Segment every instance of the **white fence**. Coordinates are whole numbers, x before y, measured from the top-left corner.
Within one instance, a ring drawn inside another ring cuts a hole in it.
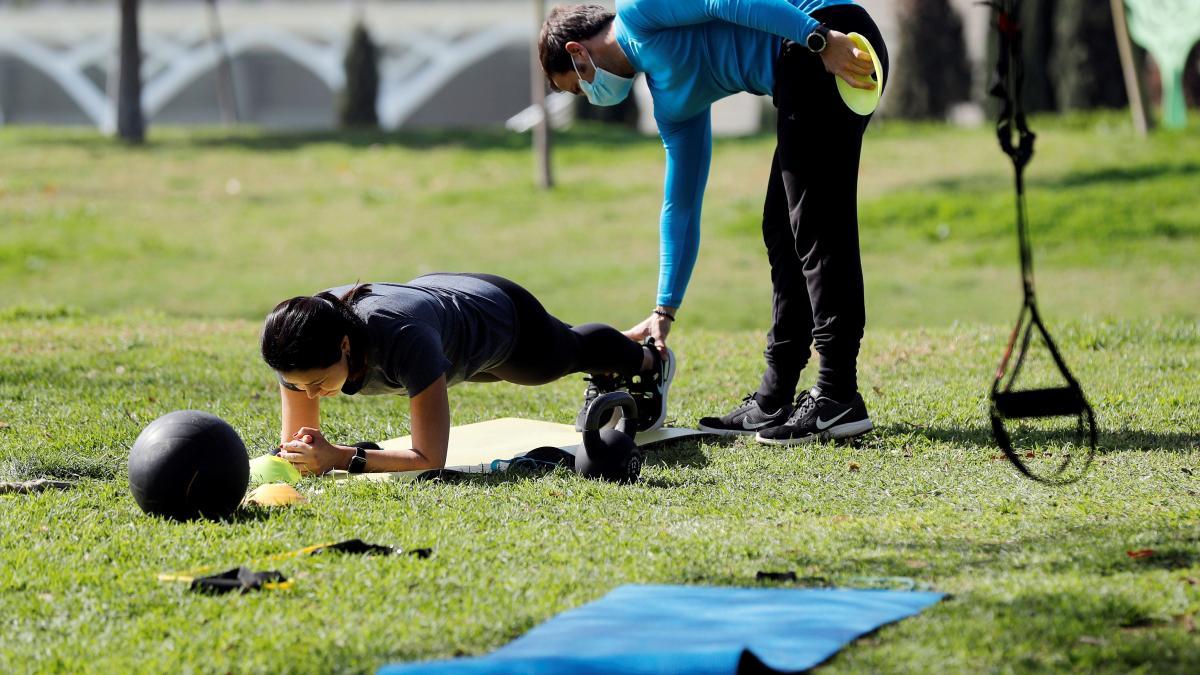
[[[528,105],[528,56],[536,25],[534,3],[523,0],[368,3],[367,24],[383,51],[378,112],[383,127],[501,124]],[[264,126],[333,126],[336,98],[344,84],[342,62],[356,3],[338,1],[294,3],[280,1],[243,4],[223,0],[220,5],[227,52],[232,60],[240,118]],[[43,2],[26,9],[0,9],[0,123],[36,122],[89,123],[108,132],[113,128],[118,16],[115,2],[84,6]],[[144,109],[152,123],[216,123],[221,120],[215,82],[220,55],[210,39],[203,2],[143,5],[142,18]],[[972,6],[970,0],[956,0],[967,18],[968,42],[975,58],[981,57],[987,10]],[[716,113],[730,129],[751,130],[757,123],[753,105],[731,100]],[[894,60],[897,53],[892,0],[859,0],[876,18],[890,43]]]

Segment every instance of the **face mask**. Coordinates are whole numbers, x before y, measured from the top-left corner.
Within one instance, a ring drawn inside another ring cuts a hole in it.
[[[588,58],[592,64],[595,74],[592,82],[588,82],[583,79],[573,59],[572,64],[579,79],[579,86],[591,104],[604,107],[616,105],[624,100],[629,95],[635,79],[622,77],[597,67],[589,54]]]

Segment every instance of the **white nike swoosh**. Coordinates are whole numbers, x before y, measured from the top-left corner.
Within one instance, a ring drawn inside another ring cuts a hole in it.
[[[816,426],[819,431],[827,430],[830,427],[843,417],[850,413],[853,409],[847,409],[837,416],[827,421],[823,420],[818,416],[816,422]]]
[[[743,418],[742,427],[746,430],[758,430],[775,423],[774,419],[769,420],[757,423],[750,423],[748,418]]]

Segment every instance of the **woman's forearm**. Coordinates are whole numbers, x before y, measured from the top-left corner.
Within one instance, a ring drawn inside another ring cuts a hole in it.
[[[366,472],[389,472],[437,469],[443,468],[446,464],[450,419],[446,380],[443,376],[410,399],[410,422],[412,434],[412,448],[366,450]]]
[[[379,473],[437,469],[443,468],[445,464],[445,456],[443,452],[440,459],[429,455],[416,448],[410,449],[384,450],[366,450],[366,457],[367,461],[365,471],[371,473]]]
[[[426,468],[441,468],[445,466],[447,456],[450,426],[450,414],[446,379],[444,375],[410,399],[410,418],[413,444],[414,448],[410,452],[424,459],[427,464]]]
[[[319,421],[319,398],[309,398],[306,393],[289,389],[280,385],[281,407],[281,443],[286,443],[293,439],[293,435],[302,427],[320,428]]]

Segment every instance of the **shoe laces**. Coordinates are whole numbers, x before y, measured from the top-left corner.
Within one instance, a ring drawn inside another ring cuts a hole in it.
[[[811,395],[810,391],[805,390],[797,397],[794,409],[788,419],[787,423],[792,424],[796,422],[810,411],[816,407],[816,399]]]
[[[735,411],[735,413],[743,412],[752,406],[761,408],[756,399],[754,393],[747,394],[742,400],[741,403]]]
[[[585,401],[590,401],[602,394],[617,390],[621,388],[621,384],[617,377],[611,375],[599,374],[593,374],[583,378],[588,384],[585,394]]]

